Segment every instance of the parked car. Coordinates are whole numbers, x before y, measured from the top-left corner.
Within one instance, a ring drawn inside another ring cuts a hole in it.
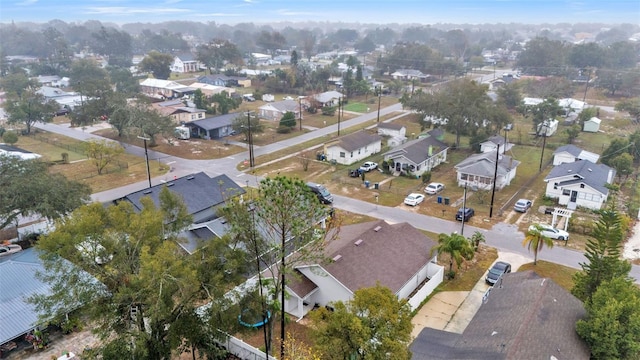
[[[414,193],[410,193],[404,200],[404,204],[411,206],[416,206],[424,201],[425,196],[422,194]]]
[[[475,213],[474,209],[472,208],[460,208],[457,212],[455,218],[458,221],[462,221],[467,222]]]
[[[366,162],[358,169],[363,172],[368,172],[377,168],[378,164],[374,162],[368,161],[369,162]]]
[[[498,261],[490,268],[486,276],[485,281],[489,284],[494,285],[502,275],[506,274],[511,272],[511,265],[508,263],[502,261]]]
[[[11,244],[7,245],[0,245],[0,257],[9,255],[18,252],[22,250],[22,246],[15,244]]]
[[[55,116],[61,116],[66,115],[70,113],[70,110],[67,108],[61,108],[55,112]]]
[[[514,210],[517,212],[525,213],[532,205],[532,201],[525,199],[519,199],[514,206]]]
[[[310,182],[306,184],[312,192],[317,196],[321,203],[326,204],[330,204],[333,202],[333,198],[331,194],[323,185],[315,183]]]
[[[433,195],[438,193],[443,190],[444,190],[445,186],[444,184],[440,183],[433,182],[433,183],[428,184],[424,190],[426,194]]]
[[[556,240],[567,241],[569,238],[569,233],[563,230],[555,228],[549,225],[543,224],[534,224],[529,227],[529,230],[532,231],[538,229],[543,236]]]

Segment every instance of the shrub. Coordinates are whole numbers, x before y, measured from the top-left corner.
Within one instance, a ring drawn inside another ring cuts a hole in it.
[[[279,126],[276,130],[276,132],[282,134],[286,134],[291,132],[291,128],[286,126]]]
[[[334,106],[324,106],[326,107],[322,107],[322,115],[331,116],[333,116],[334,115],[336,111],[336,107]]]

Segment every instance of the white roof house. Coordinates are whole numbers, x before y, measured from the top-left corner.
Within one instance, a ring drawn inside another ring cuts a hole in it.
[[[558,148],[554,151],[553,165],[556,166],[565,163],[572,163],[581,160],[587,160],[593,163],[597,163],[600,155],[592,152],[586,151],[574,145],[570,144],[569,145],[565,145]]]

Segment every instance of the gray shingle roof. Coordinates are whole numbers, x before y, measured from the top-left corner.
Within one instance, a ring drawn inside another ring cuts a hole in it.
[[[431,329],[422,331],[411,345],[412,359],[418,360],[425,359],[550,359],[554,356],[559,359],[589,359],[591,353],[586,343],[580,339],[575,330],[575,323],[586,315],[582,302],[551,280],[541,278],[532,271],[505,274],[501,285],[494,286],[489,294],[487,302],[482,305],[462,334],[450,334]]]
[[[347,151],[354,151],[381,140],[381,136],[376,134],[371,134],[366,131],[362,130],[344,136],[339,139],[337,144],[342,148]]]
[[[566,185],[574,183],[583,183],[595,189],[606,196],[609,191],[605,186],[608,182],[611,171],[611,178],[615,177],[615,170],[604,164],[595,164],[587,160],[579,160],[572,163],[565,163],[555,166],[545,178],[545,182],[551,181],[554,179],[567,176],[573,174],[572,179],[560,182],[559,185]]]
[[[457,164],[455,167],[458,171],[470,174],[488,177],[493,177],[495,172],[495,167],[496,151],[492,151],[486,153],[474,154]],[[503,176],[520,164],[520,161],[514,160],[510,157],[506,155],[500,155],[498,163],[498,167],[497,176]]]
[[[228,126],[231,126],[236,118],[244,115],[237,113],[229,113],[231,114],[226,114],[193,121],[186,124],[187,126],[191,126],[191,125],[199,127],[205,130],[211,130]]]
[[[377,282],[391,289],[394,293],[401,289],[412,276],[431,259],[429,252],[437,243],[406,222],[402,223],[391,225],[382,220],[353,225],[343,226],[340,230],[339,238],[329,244],[325,250],[327,257],[331,259],[338,255],[342,255],[339,261],[323,264],[324,268],[339,281],[352,291],[362,288],[375,286]],[[355,245],[356,240],[364,240],[359,245]]]
[[[382,122],[377,125],[378,128],[380,128],[395,130],[401,130],[404,126],[400,124],[391,122]]]
[[[571,144],[567,144],[569,145],[565,145],[558,147],[554,153],[555,154],[563,152],[567,152],[577,158],[583,150],[576,146]]]
[[[198,212],[221,204],[228,198],[245,193],[245,190],[239,186],[227,176],[223,174],[211,179],[207,174],[201,172],[179,178],[165,184],[161,184],[129,194],[120,200],[126,200],[132,203],[137,210],[142,210],[142,205],[140,201],[143,197],[148,196],[153,200],[156,205],[160,205],[159,195],[163,187],[167,186],[170,191],[180,196],[184,202],[190,215]]]
[[[402,156],[416,164],[420,164],[432,156],[433,156],[449,147],[444,143],[432,136],[428,136],[428,137],[412,140],[400,145],[384,154],[385,159],[387,155],[391,158],[395,158]],[[429,148],[432,147],[431,156],[429,153]]]

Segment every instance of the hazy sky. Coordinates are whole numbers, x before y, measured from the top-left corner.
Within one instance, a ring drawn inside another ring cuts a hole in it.
[[[59,19],[67,22],[93,20],[118,23],[143,22],[158,22],[172,20],[187,20],[233,24],[241,22],[315,21],[375,23],[419,23],[424,24],[447,23],[467,23],[471,24],[516,22],[530,24],[596,22],[616,24],[621,23],[640,24],[640,0],[341,0],[121,0],[0,0],[0,22],[23,21],[45,22],[54,19]]]

